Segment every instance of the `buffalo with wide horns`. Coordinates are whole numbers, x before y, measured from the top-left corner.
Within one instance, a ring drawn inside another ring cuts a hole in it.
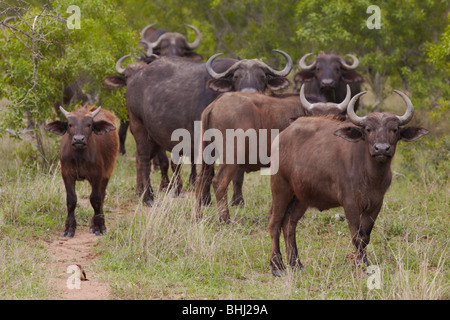
[[[409,98],[403,93],[395,90],[402,97],[407,107],[404,115],[398,116],[391,112],[371,113],[363,117],[357,116],[354,111],[355,102],[366,92],[362,92],[353,97],[348,105],[347,116],[351,123],[338,121],[321,117],[300,118],[282,132],[272,146],[272,154],[277,152],[280,156],[272,160],[271,165],[279,170],[271,176],[272,204],[269,213],[269,229],[272,245],[270,263],[274,275],[278,276],[283,274],[285,269],[280,249],[279,239],[282,231],[285,239],[288,263],[295,268],[303,268],[298,256],[296,241],[296,225],[309,207],[325,210],[340,206],[344,208],[356,252],[353,256],[356,263],[367,262],[366,248],[369,243],[371,231],[382,206],[384,196],[391,183],[391,163],[399,140],[412,141],[428,133],[426,129],[419,127],[404,127],[412,118],[414,108]]]

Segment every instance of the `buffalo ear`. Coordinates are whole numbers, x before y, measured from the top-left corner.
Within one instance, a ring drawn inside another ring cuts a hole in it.
[[[281,90],[286,88],[290,85],[290,81],[286,78],[282,77],[274,77],[276,78],[269,79],[268,82],[268,88],[274,91]]]
[[[356,127],[348,126],[350,127],[346,127],[336,130],[334,133],[334,135],[342,138],[348,141],[353,142],[357,142],[363,139],[363,134],[360,128]]]
[[[103,120],[99,121],[94,121],[93,125],[93,129],[94,133],[98,135],[102,135],[114,130],[116,130],[115,126],[108,122]]]
[[[126,81],[125,77],[121,76],[117,76],[113,75],[115,76],[106,76],[103,80],[103,84],[104,88],[111,89],[113,89],[121,87],[126,86]]]
[[[224,92],[228,92],[232,90],[233,88],[233,86],[231,80],[225,79],[211,79],[207,82],[206,86],[211,90],[215,92],[223,93]]]
[[[364,79],[362,75],[355,71],[345,71],[347,72],[343,72],[342,76],[341,76],[343,80],[347,83],[360,83],[364,82]]]
[[[429,130],[419,127],[408,127],[400,129],[400,138],[403,140],[408,142],[413,141],[429,133]]]
[[[65,134],[67,130],[68,124],[68,122],[58,120],[50,123],[45,126],[44,129],[50,132],[61,136]]]
[[[316,74],[312,71],[308,71],[304,70],[303,71],[297,72],[294,77],[294,82],[296,83],[300,82],[302,83],[304,82],[308,82],[312,81],[315,75]]]

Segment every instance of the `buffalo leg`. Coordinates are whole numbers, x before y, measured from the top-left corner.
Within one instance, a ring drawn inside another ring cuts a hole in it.
[[[283,220],[282,226],[283,234],[285,240],[288,262],[291,267],[296,268],[303,269],[303,266],[300,261],[298,257],[298,251],[296,241],[296,227],[300,218],[303,216],[307,208],[303,205],[295,198],[291,202],[287,209],[286,214]]]
[[[149,206],[153,206],[154,196],[150,180],[150,170],[151,160],[159,150],[159,146],[151,140],[149,139],[147,130],[139,119],[130,119],[130,128],[136,143],[136,168],[137,172],[136,177],[136,193],[143,196],[143,202]]]
[[[182,192],[182,184],[181,175],[182,163],[178,164],[176,164],[172,161],[171,160],[172,166],[173,174],[171,182],[171,186],[174,190],[174,196],[177,197],[181,196]]]
[[[221,164],[217,172],[212,180],[217,202],[219,213],[219,218],[221,221],[230,222],[230,218],[227,200],[227,189],[230,182],[236,173],[238,169],[238,167],[234,165]]]
[[[75,190],[75,180],[69,177],[63,176],[66,192],[66,200],[68,216],[67,216],[65,224],[65,230],[62,236],[73,237],[75,233],[76,227],[75,210],[77,202],[77,198]]]
[[[123,155],[127,154],[126,153],[125,144],[127,133],[128,128],[129,126],[129,122],[127,121],[121,121],[120,124],[119,130],[118,132],[120,145],[119,149],[119,153]]]
[[[350,208],[345,208],[345,212],[352,237],[352,241],[356,249],[355,256],[357,264],[361,263],[368,264],[367,256],[366,252],[366,248],[369,243],[370,239],[370,235],[376,219],[379,212],[381,208],[381,204],[367,211],[360,215],[358,210]]]
[[[161,173],[161,180],[160,184],[159,191],[164,191],[168,188],[170,180],[169,179],[168,175],[169,165],[169,161],[164,150],[159,150],[159,151],[153,161],[154,164],[157,163],[160,169]]]
[[[293,197],[293,193],[290,188],[288,183],[282,178],[276,175],[272,177],[271,185],[272,195],[272,203],[269,214],[269,232],[271,239],[271,250],[270,263],[273,275],[276,276],[280,276],[284,274],[285,267],[282,258],[279,241],[281,232],[281,228],[286,215],[288,207]]]
[[[103,210],[103,205],[106,192],[106,187],[108,183],[109,179],[108,178],[100,179],[95,180],[92,184],[92,191],[90,197],[90,203],[94,210],[94,215],[91,221],[90,232],[96,234],[97,236],[106,232],[105,222]]]
[[[240,169],[239,169],[233,178],[233,195],[231,203],[232,206],[244,206],[245,203],[243,197],[242,193],[242,189],[244,178],[244,171]]]
[[[214,177],[214,165],[207,164],[202,162],[199,173],[196,180],[195,191],[196,202],[195,203],[195,215],[198,220],[201,216],[201,207],[205,205],[211,205],[211,195],[210,191],[213,175]]]
[[[193,157],[191,160],[191,172],[189,178],[189,184],[190,186],[195,188],[197,174],[196,169],[196,164],[194,162]]]

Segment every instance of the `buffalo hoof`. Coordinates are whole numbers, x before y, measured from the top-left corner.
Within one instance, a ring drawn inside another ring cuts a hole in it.
[[[231,223],[231,219],[229,215],[229,214],[227,215],[222,215],[219,217],[219,221],[223,223],[229,224]]]
[[[169,182],[161,182],[160,186],[159,187],[159,192],[165,192],[167,189],[169,185]]]
[[[211,195],[209,194],[206,196],[202,196],[200,202],[201,200],[201,205],[204,206],[208,206],[212,205]]]
[[[184,198],[184,193],[182,192],[174,192],[173,197],[176,198]]]
[[[304,266],[302,264],[299,259],[296,259],[295,262],[291,263],[290,264],[290,265],[294,271],[301,271],[305,270]]]
[[[153,207],[154,205],[154,201],[152,200],[146,200],[148,201],[144,201],[144,204],[150,207]]]
[[[231,206],[238,206],[243,207],[245,206],[245,202],[243,198],[244,197],[236,197],[238,198],[233,198],[231,202]]]
[[[64,231],[62,235],[62,237],[67,237],[71,238],[74,237],[74,232],[66,231]]]
[[[277,277],[281,277],[286,276],[286,272],[287,271],[283,270],[275,269],[277,270],[272,270],[272,272],[273,276]]]
[[[100,230],[102,231],[96,230],[94,232],[94,228],[90,228],[89,232],[91,233],[95,233],[96,236],[98,236],[102,235],[106,233],[106,230]]]

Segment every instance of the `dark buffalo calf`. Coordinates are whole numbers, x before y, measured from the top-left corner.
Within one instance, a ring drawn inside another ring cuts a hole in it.
[[[280,250],[279,239],[282,229],[285,240],[288,261],[291,266],[303,268],[298,256],[295,234],[297,223],[309,207],[314,207],[320,210],[343,206],[356,250],[355,257],[357,262],[367,263],[366,247],[369,243],[371,231],[382,205],[384,196],[391,182],[391,163],[398,140],[412,141],[428,133],[428,130],[418,127],[401,127],[409,122],[413,115],[413,106],[408,97],[399,91],[395,91],[403,98],[407,105],[407,111],[402,117],[389,112],[373,113],[361,118],[355,115],[354,104],[363,92],[352,98],[347,109],[347,116],[354,125],[325,118],[299,118],[279,135],[279,141],[274,141],[272,153],[279,152],[279,159],[272,159],[272,164],[278,165],[279,171],[271,177],[272,204],[269,213],[269,229],[272,245],[270,262],[273,274],[277,276],[283,274],[284,266]]]
[[[60,147],[60,155],[61,171],[66,190],[66,198],[68,215],[63,236],[74,237],[76,225],[74,213],[77,202],[75,187],[76,181],[88,180],[92,188],[90,202],[94,210],[94,215],[91,221],[90,232],[99,235],[106,232],[103,210],[104,199],[107,185],[115,165],[119,148],[119,138],[115,127],[116,117],[109,111],[86,106],[69,113],[60,106],[61,110],[66,117],[68,121],[55,121],[46,125],[45,129],[53,133],[63,136]]]

